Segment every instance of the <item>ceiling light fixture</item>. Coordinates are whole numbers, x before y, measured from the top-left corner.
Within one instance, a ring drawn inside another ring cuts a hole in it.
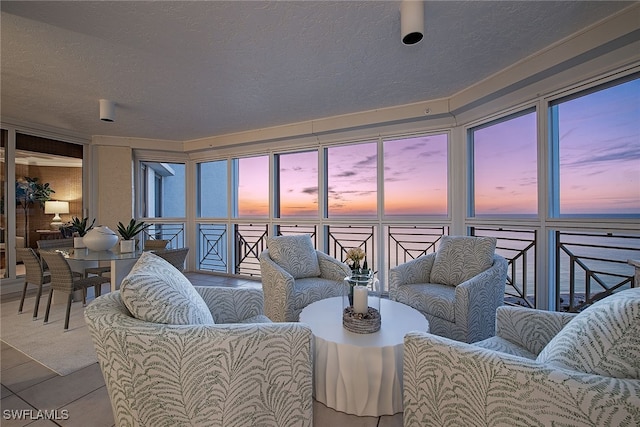
[[[113,122],[115,119],[115,102],[105,99],[99,99],[100,109],[100,120],[107,122]]]
[[[418,1],[412,0],[402,0],[400,5],[401,25],[401,35],[402,43],[406,45],[415,45],[423,39],[424,31],[424,3],[422,0]]]

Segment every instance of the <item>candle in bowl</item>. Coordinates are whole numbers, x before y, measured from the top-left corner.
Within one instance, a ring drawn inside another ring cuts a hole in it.
[[[354,312],[363,314],[367,313],[368,309],[368,292],[367,287],[363,286],[354,286],[354,295],[353,302]]]

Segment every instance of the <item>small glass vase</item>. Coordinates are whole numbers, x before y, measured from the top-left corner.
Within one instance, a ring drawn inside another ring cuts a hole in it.
[[[379,330],[381,325],[380,304],[381,292],[379,280],[374,277],[373,272],[369,270],[364,272],[360,270],[352,272],[352,275],[344,278],[344,289],[342,301],[343,311],[343,325],[347,330],[357,333],[372,333]]]
[[[367,271],[353,271],[351,275],[344,278],[343,307],[344,308],[356,305],[362,307],[362,296],[364,293],[362,288],[366,288],[366,293],[367,299],[366,306],[371,307],[379,311],[380,307],[380,303],[381,291],[379,281],[374,276],[373,271],[369,270]],[[354,304],[357,302],[361,304]]]

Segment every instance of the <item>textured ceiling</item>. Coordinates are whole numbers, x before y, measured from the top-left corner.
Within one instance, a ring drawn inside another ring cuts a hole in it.
[[[45,125],[87,135],[109,135],[183,141],[446,97],[454,94],[561,39],[632,4],[628,2],[598,1],[438,1],[425,3],[425,38],[418,45],[406,46],[400,42],[399,1],[287,1],[283,2],[215,1],[113,1],[82,2],[74,1],[17,2],[1,1],[1,113],[4,118]],[[104,123],[98,119],[100,97],[117,103],[115,123]]]

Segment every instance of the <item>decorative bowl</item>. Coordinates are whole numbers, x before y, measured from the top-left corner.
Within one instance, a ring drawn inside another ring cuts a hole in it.
[[[92,229],[82,238],[85,245],[89,250],[98,251],[105,251],[114,247],[118,241],[118,236],[112,230],[105,226],[97,226]]]

